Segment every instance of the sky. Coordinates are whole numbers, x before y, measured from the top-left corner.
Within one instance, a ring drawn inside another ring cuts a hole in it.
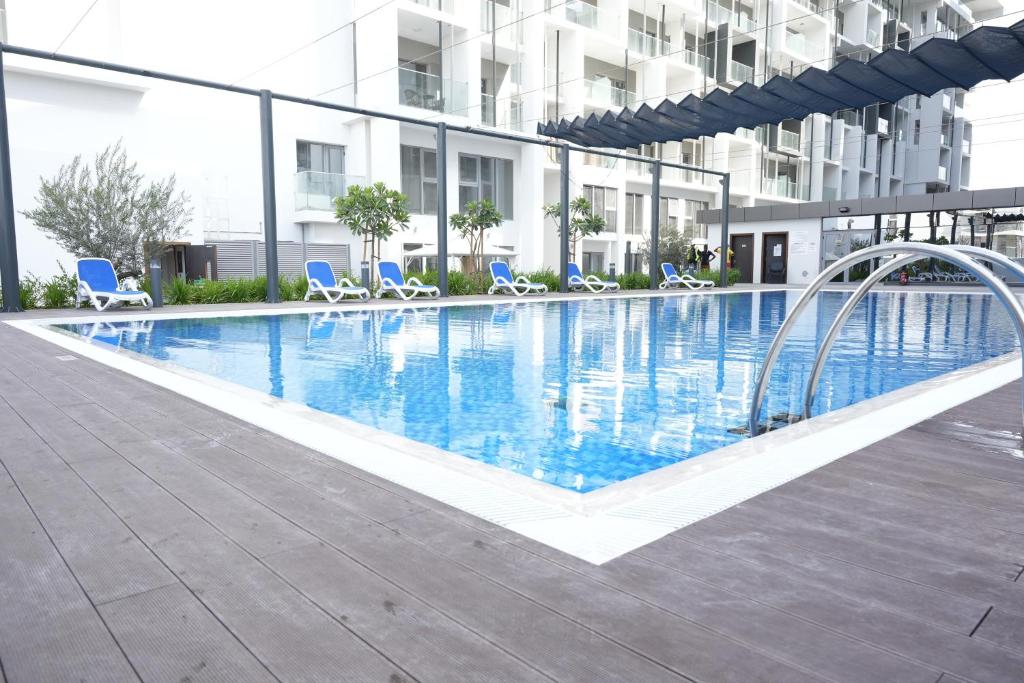
[[[325,8],[339,6],[331,0],[214,0],[11,0],[6,0],[11,43],[54,51],[61,44],[63,52],[118,61],[117,55],[148,54],[151,61],[141,66],[255,86],[273,88],[287,82],[292,90],[334,50],[330,40],[287,59],[273,69],[245,79],[241,78],[330,30],[322,21],[310,21],[311,15],[325,16]],[[982,82],[965,99],[965,114],[973,123],[973,146],[970,185],[973,190],[1024,185],[1024,77],[1012,83],[994,81]],[[133,26],[125,32],[130,43],[96,54],[95,37],[119,10]],[[1002,0],[1005,16],[987,23],[1006,26],[1024,18],[1024,0]],[[380,0],[359,0],[360,9],[377,4]],[[335,23],[345,23],[339,16]]]

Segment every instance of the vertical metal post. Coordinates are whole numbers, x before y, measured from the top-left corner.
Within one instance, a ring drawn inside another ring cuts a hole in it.
[[[729,239],[729,206],[730,184],[730,174],[727,173],[721,178],[722,190],[721,227],[720,268],[720,279],[719,286],[723,288],[728,287],[728,261]]]
[[[272,97],[271,90],[260,90],[261,167],[262,166],[264,219],[265,260],[267,279],[267,303],[279,303],[276,207],[274,152],[273,146]]]
[[[907,242],[911,241],[911,214],[906,212],[905,219],[903,241]]]
[[[556,29],[555,52],[556,50],[555,59],[555,121],[558,122],[560,115],[560,31]]]
[[[20,312],[19,274],[17,253],[9,138],[4,77],[3,72],[3,53],[0,49],[0,285],[2,289],[4,312]]]
[[[447,185],[446,174],[447,166],[446,143],[446,122],[440,122],[436,130],[436,150],[437,232],[437,252],[438,284],[441,297],[448,297],[448,257],[447,240],[448,232],[446,199],[447,195]]]
[[[659,260],[660,204],[661,160],[654,160],[652,164],[652,193],[650,253],[649,272],[650,282],[648,287],[652,290],[657,290],[659,283],[660,265]]]
[[[881,244],[881,214],[876,214],[874,217],[874,237],[873,241],[875,246]],[[879,258],[872,259],[872,265],[871,270],[874,271],[879,266]]]
[[[568,292],[568,270],[570,238],[570,194],[569,190],[570,176],[570,159],[569,144],[563,144],[560,149],[561,172],[560,177],[560,271],[559,291],[563,293]]]

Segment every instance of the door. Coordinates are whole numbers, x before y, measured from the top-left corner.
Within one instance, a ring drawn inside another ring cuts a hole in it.
[[[788,248],[788,233],[766,233],[763,237],[762,270],[762,282],[770,284],[785,284],[787,280]]]
[[[754,250],[753,246],[754,242],[752,234],[739,234],[730,236],[730,248],[733,253],[732,267],[740,270],[740,277],[738,281],[742,283],[753,283],[753,278]]]

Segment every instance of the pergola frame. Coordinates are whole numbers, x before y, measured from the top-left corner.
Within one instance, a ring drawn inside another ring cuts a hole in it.
[[[212,81],[114,63],[0,43],[0,287],[3,293],[3,312],[20,312],[19,279],[12,187],[12,179],[3,59],[5,53],[98,69],[255,97],[259,100],[261,157],[264,215],[264,231],[268,302],[279,303],[277,256],[277,227],[272,112],[274,100],[431,128],[436,130],[438,278],[442,297],[448,295],[447,249],[448,223],[446,196],[446,140],[448,130],[490,138],[561,149],[560,291],[568,292],[569,218],[569,156],[571,152],[583,152],[637,162],[653,164],[650,272],[652,290],[657,288],[659,276],[658,260],[660,176],[662,166],[720,176],[722,185],[722,245],[728,242],[729,173],[617,152],[591,149],[562,142],[464,126],[450,125],[443,121],[430,121],[391,113]],[[720,286],[727,286],[727,257],[721,261]]]

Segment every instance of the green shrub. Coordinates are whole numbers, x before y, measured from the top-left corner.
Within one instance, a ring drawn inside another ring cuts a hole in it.
[[[621,289],[626,290],[631,290],[648,289],[650,286],[650,276],[646,273],[637,271],[631,273],[619,275],[616,279],[619,284]]]
[[[59,265],[61,272],[41,284],[41,300],[44,308],[62,308],[74,305],[74,301],[77,294],[78,281],[76,275],[70,275]]]
[[[720,270],[716,268],[699,270],[694,276],[697,279],[714,281],[717,287],[720,280]],[[727,281],[729,286],[735,285],[739,280],[741,276],[741,271],[736,268],[729,268],[727,276]]]
[[[23,310],[30,310],[38,306],[42,284],[39,278],[31,274],[27,274],[19,281],[19,295],[20,305]]]
[[[169,283],[164,283],[163,292],[163,297],[166,304],[173,305],[183,305],[192,303],[193,287],[186,279],[179,277],[174,277]]]
[[[560,283],[559,275],[554,273],[551,269],[544,269],[544,270],[527,273],[522,273],[532,282],[542,283],[547,285],[549,291],[554,292],[559,291]],[[517,277],[520,274],[516,273]]]

